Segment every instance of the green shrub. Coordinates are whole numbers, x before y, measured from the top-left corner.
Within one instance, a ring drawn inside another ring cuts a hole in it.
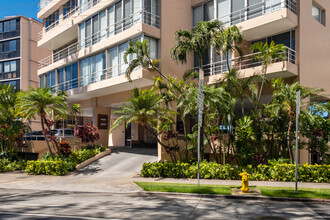
[[[52,159],[50,155],[45,155],[41,160],[35,161],[28,161],[28,163],[25,171],[29,174],[40,175],[38,174],[55,175],[65,175],[70,172],[74,171],[77,165],[102,152],[108,148],[101,145],[102,146],[96,146],[85,148],[78,150],[72,151],[69,155],[65,157],[61,156],[55,156]]]
[[[66,161],[28,161],[27,164],[27,166],[25,170],[28,174],[33,174],[37,175],[41,174],[52,175],[58,176],[56,175],[67,175],[65,174],[69,173],[69,167]]]
[[[244,171],[248,172],[250,175],[249,180],[259,180],[266,181],[270,180],[275,181],[295,181],[295,165],[291,164],[261,165],[254,167],[250,165],[243,167],[228,164],[224,165],[218,164],[214,162],[208,162],[204,161],[200,163],[200,177],[206,179],[225,179],[240,180],[241,178],[238,174]],[[196,178],[197,174],[197,163],[187,163],[179,162],[175,163],[171,162],[156,162],[154,163],[144,163],[141,172],[141,176],[146,177],[176,178]],[[299,165],[299,182],[330,182],[330,165],[311,165],[305,164],[303,165]]]
[[[26,166],[26,161],[19,160],[15,161],[11,161],[7,159],[0,159],[0,173],[3,172],[8,172],[18,170],[24,170]]]

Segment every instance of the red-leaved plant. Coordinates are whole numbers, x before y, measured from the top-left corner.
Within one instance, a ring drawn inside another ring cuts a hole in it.
[[[83,144],[84,143],[93,143],[98,140],[100,139],[100,134],[97,127],[93,125],[85,124],[87,125],[81,126],[77,126],[75,129],[75,133],[76,137],[81,138]]]

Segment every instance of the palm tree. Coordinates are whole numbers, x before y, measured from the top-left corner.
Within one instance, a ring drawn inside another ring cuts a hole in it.
[[[47,135],[47,133],[50,132],[50,128],[46,118],[51,117],[56,114],[62,116],[67,115],[68,109],[66,102],[67,98],[63,93],[57,93],[59,94],[52,93],[50,88],[39,88],[37,89],[31,88],[27,92],[23,92],[20,94],[19,101],[17,105],[22,117],[28,120],[35,117],[36,115],[40,116],[43,133],[50,153],[53,158],[53,153],[51,149]],[[57,149],[57,142],[55,142],[56,147]],[[48,132],[45,127],[46,124]]]
[[[225,75],[219,83],[224,86],[229,93],[233,96],[240,99],[242,115],[244,118],[245,114],[244,103],[244,99],[249,99],[252,103],[252,98],[250,97],[255,97],[257,94],[257,89],[255,83],[255,82],[259,76],[255,75],[247,77],[242,77],[241,74],[234,69],[233,69],[226,73],[225,74]]]
[[[147,40],[143,40],[141,43],[138,39],[136,42],[128,42],[129,46],[125,52],[124,55],[124,60],[126,64],[129,64],[126,70],[125,74],[129,81],[132,82],[131,78],[131,74],[134,70],[135,69],[141,66],[146,69],[150,69],[155,71],[162,77],[169,81],[177,90],[181,92],[179,88],[174,84],[172,83],[170,78],[164,74],[158,69],[158,65],[160,61],[157,59],[152,60],[150,57],[150,50],[149,43]],[[130,56],[134,57],[133,58],[129,63],[128,61],[128,57]]]
[[[154,88],[147,90],[143,90],[135,88],[132,91],[132,97],[128,99],[126,103],[122,104],[119,108],[119,110],[114,113],[121,115],[113,124],[110,130],[110,132],[112,131],[120,125],[125,123],[128,124],[132,123],[132,122],[140,124],[165,150],[168,149],[168,145],[166,143],[162,142],[161,138],[156,131],[160,122],[172,121],[174,123],[173,117],[175,113],[169,110],[163,106],[164,102],[161,94],[157,93]]]
[[[250,49],[252,53],[254,53],[253,57],[252,58],[257,61],[261,62],[262,66],[262,80],[259,92],[257,101],[260,102],[262,92],[265,80],[266,80],[266,75],[268,67],[270,64],[281,61],[283,62],[283,68],[284,66],[284,61],[287,60],[286,51],[285,46],[282,44],[277,44],[277,46],[273,40],[270,44],[261,42],[257,42],[252,45]]]
[[[229,62],[229,57],[230,51],[237,51],[240,57],[244,56],[243,55],[243,51],[238,45],[242,43],[243,39],[243,36],[239,29],[236,25],[234,25],[227,28],[222,32],[219,32],[215,42],[215,46],[219,49],[219,51],[215,51],[220,55],[218,56],[225,55],[227,59],[227,62],[226,60],[228,71],[230,71],[231,70]]]
[[[272,106],[274,109],[283,110],[288,115],[289,119],[287,134],[287,146],[289,150],[290,157],[291,163],[293,160],[293,152],[291,144],[291,137],[292,129],[296,116],[296,107],[297,99],[296,94],[299,89],[301,92],[301,100],[303,100],[318,92],[322,90],[317,90],[306,87],[301,86],[298,82],[292,84],[288,84],[284,83],[282,79],[277,79],[272,81],[272,85],[275,90],[273,94]],[[303,108],[302,112],[304,115],[304,110]]]
[[[196,28],[193,32],[186,30],[179,30],[175,32],[176,45],[172,48],[170,52],[172,59],[178,62],[185,63],[187,59],[188,54],[196,54],[199,60],[199,78],[200,82],[204,83],[203,59],[204,54],[210,49],[212,45],[215,45],[215,40],[216,38],[222,30],[222,23],[217,20],[206,22],[199,22]],[[202,115],[202,125],[200,129],[202,138],[203,136],[203,124],[204,112]],[[201,149],[203,149],[203,140],[201,137]]]
[[[75,126],[74,124],[75,128],[74,126],[75,130],[77,126],[77,116],[81,115],[83,112],[82,108],[81,110],[81,105],[76,103],[74,103],[71,107],[70,112],[70,116],[73,116],[75,121]]]

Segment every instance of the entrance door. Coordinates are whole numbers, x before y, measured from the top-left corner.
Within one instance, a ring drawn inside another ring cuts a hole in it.
[[[131,137],[131,123],[130,123],[126,125],[125,128],[125,146],[131,146],[131,140],[132,142]]]

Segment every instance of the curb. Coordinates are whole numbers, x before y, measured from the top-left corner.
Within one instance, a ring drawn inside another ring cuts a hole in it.
[[[188,193],[184,193],[166,192],[144,191],[144,192],[145,194],[156,195],[162,195],[177,196],[181,196],[194,197],[198,196],[206,198],[220,198],[229,199],[250,200],[260,200],[277,201],[306,202],[321,202],[330,203],[330,199],[320,199],[304,198],[300,198],[280,197],[275,197],[255,196],[248,196],[232,195],[228,195],[208,194]]]
[[[89,165],[97,160],[98,160],[103,157],[109,155],[111,153],[111,149],[108,149],[104,151],[85,161],[80,164],[79,163],[76,167],[76,170],[79,170]]]

